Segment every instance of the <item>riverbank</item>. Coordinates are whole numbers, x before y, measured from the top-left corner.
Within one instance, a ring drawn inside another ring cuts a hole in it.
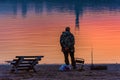
[[[90,65],[86,65],[85,64],[84,69],[83,71],[75,70],[68,71],[64,72],[59,71],[59,67],[62,65],[53,64],[51,65],[45,64],[41,64],[43,65],[38,65],[36,66],[37,72],[38,73],[31,72],[33,71],[29,72],[25,72],[27,71],[16,73],[17,74],[13,73],[10,72],[11,66],[9,65],[0,65],[0,80],[120,80],[120,65],[118,64],[106,64],[108,68],[107,70],[90,70]]]

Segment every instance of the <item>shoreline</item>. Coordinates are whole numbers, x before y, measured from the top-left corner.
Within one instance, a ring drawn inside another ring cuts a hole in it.
[[[10,72],[11,66],[7,64],[0,64],[0,80],[120,80],[120,64],[107,64],[108,69],[106,70],[90,70],[90,66],[89,64],[85,64],[84,69],[83,71],[76,70],[66,71],[59,71],[59,66],[60,68],[61,64],[40,64],[35,66],[35,68],[37,71],[37,73],[36,73],[32,71],[29,72],[25,71],[21,71],[17,73],[12,73]],[[99,65],[101,65],[100,63]]]

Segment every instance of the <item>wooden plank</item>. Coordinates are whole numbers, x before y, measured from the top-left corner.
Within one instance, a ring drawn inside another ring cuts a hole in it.
[[[34,61],[35,59],[36,58],[32,59],[34,58],[30,59],[23,59],[23,61]],[[18,61],[18,59],[13,59],[13,61]]]
[[[4,61],[8,63],[14,62],[12,61]]]
[[[31,65],[26,65],[22,66],[18,66],[18,68],[21,67],[31,67]]]
[[[45,56],[16,56],[16,58],[35,58],[40,57],[38,58],[43,58]]]

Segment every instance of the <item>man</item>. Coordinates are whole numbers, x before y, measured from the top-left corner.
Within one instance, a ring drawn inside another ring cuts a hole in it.
[[[75,52],[74,47],[75,41],[74,36],[70,31],[70,27],[66,27],[64,32],[61,34],[60,38],[60,42],[62,49],[62,51],[64,54],[65,61],[66,65],[69,65],[69,60],[68,58],[69,54],[71,58],[71,62],[74,70],[76,67],[76,65],[74,55],[74,50]]]

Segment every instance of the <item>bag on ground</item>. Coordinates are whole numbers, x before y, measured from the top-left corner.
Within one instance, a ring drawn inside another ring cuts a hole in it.
[[[68,65],[64,64],[60,66],[59,70],[62,71],[67,71],[71,70],[71,69],[70,65]]]

